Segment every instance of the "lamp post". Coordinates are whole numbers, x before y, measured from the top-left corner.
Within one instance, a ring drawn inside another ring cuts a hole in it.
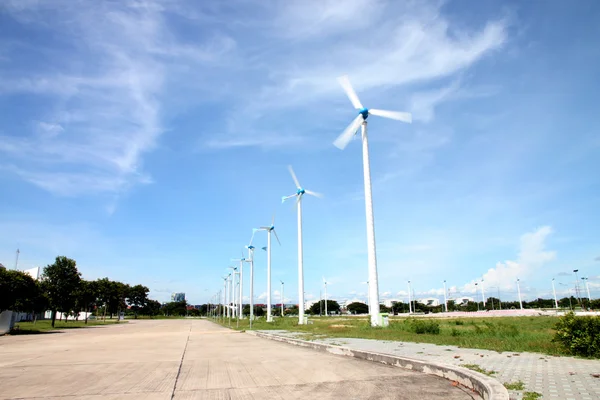
[[[231,315],[234,319],[236,316],[236,312],[237,308],[236,306],[235,289],[236,281],[235,277],[237,273],[237,267],[229,267],[227,268],[232,270],[231,277],[232,281],[230,289],[231,291],[230,297],[231,307]]]
[[[591,296],[590,294],[588,280],[590,279],[587,277],[583,277],[581,278],[585,283],[585,285],[588,298],[588,301],[591,302]]]
[[[578,269],[574,269],[573,271],[575,275],[575,288],[576,294],[580,307],[584,308],[582,306],[582,305],[580,293],[579,288],[578,277],[577,275]]]
[[[327,296],[327,283],[328,282],[324,281],[324,288],[325,300],[324,304],[325,308],[325,316],[328,316]]]
[[[475,282],[475,293],[474,295],[476,299],[477,292],[477,288],[478,284],[479,283]],[[477,311],[480,311],[479,304],[478,300],[476,303],[477,303]]]
[[[482,298],[483,306],[485,309],[486,305],[486,302],[484,288],[484,281],[482,278],[481,283],[481,288]]]
[[[558,305],[556,292],[555,287],[555,278],[552,278],[552,284],[553,294],[555,302],[555,308],[557,309],[559,308]]]
[[[283,318],[284,314],[284,282],[280,280],[281,284],[281,315]]]
[[[411,282],[409,279],[408,284],[408,295],[409,309],[409,313],[411,313],[413,312],[412,308],[411,291]]]
[[[446,284],[446,280],[443,281],[444,285],[444,295],[445,311],[448,312],[447,294]]]
[[[518,295],[520,307],[521,311],[523,308],[521,295],[520,286],[520,279],[517,279],[516,284],[517,282]]]

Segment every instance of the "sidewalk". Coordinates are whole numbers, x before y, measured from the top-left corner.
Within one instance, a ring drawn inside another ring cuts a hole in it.
[[[432,344],[372,340],[366,339],[335,338],[328,339],[316,339],[311,341],[342,346],[352,349],[383,353],[454,365],[474,364],[488,371],[497,371],[492,376],[502,383],[522,381],[526,389],[519,391],[509,390],[512,399],[521,399],[523,392],[536,392],[542,394],[544,399],[579,400],[591,400],[600,398],[600,360],[591,360],[568,357],[549,356],[535,353],[517,353],[507,352],[499,353],[495,351],[459,348],[455,346],[440,346]],[[265,331],[263,332],[303,339],[303,333],[283,331]],[[598,379],[592,375],[598,374]]]

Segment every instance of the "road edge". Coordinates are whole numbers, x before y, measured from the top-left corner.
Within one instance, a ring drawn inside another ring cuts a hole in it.
[[[362,350],[351,349],[346,347],[321,343],[311,342],[258,331],[245,331],[249,334],[255,336],[303,347],[311,348],[323,352],[327,352],[331,354],[352,357],[373,362],[377,362],[436,376],[455,382],[478,393],[485,400],[509,400],[509,394],[507,390],[500,382],[495,379],[480,373],[464,368],[445,364],[437,363],[405,357]]]

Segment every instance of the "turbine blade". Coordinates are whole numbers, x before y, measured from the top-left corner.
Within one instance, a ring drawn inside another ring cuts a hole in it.
[[[297,198],[295,203],[295,207],[297,207],[299,202],[301,201],[301,199],[302,195],[297,195]]]
[[[357,109],[362,109],[363,107],[358,97],[351,84],[347,75],[345,75],[338,78],[338,81],[345,91],[347,95],[353,106]]]
[[[275,230],[274,228],[272,231],[274,234],[276,239],[280,246],[281,246],[281,243]]]
[[[253,231],[249,244],[249,246],[251,246],[253,241],[254,236],[257,230],[258,229],[253,229]]]
[[[349,142],[357,131],[364,120],[362,114],[359,114],[346,128],[338,137],[333,144],[337,147],[342,150],[347,146]]]
[[[319,198],[321,198],[324,196],[320,193],[314,192],[309,190],[305,190],[305,193]]]
[[[301,187],[294,171],[291,165],[288,165],[288,168],[295,183],[297,188],[299,188]]]
[[[383,117],[401,121],[408,123],[412,123],[412,115],[407,112],[401,112],[384,110],[374,109],[369,109],[369,114]]]
[[[291,195],[282,197],[282,203],[283,203],[287,200],[296,196],[298,195],[296,194]]]
[[[275,215],[275,211],[272,216],[272,224],[270,225],[274,226]]]

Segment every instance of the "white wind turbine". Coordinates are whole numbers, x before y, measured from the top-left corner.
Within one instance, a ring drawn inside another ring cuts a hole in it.
[[[293,179],[297,189],[295,193],[291,195],[282,197],[282,202],[294,197],[296,197],[296,203],[298,219],[298,286],[299,308],[299,324],[304,324],[304,288],[303,265],[303,256],[302,233],[302,214],[301,201],[304,194],[307,194],[318,197],[322,197],[321,194],[304,189],[300,184],[291,166],[287,166]]]
[[[361,103],[357,95],[351,85],[347,76],[341,76],[338,80],[353,105],[358,110],[358,115],[334,142],[334,145],[340,149],[344,149],[360,128],[361,132],[363,147],[363,160],[367,231],[369,286],[369,304],[371,304],[371,325],[376,326],[381,325],[378,316],[380,309],[379,304],[378,281],[374,222],[369,155],[367,132],[367,119],[369,115],[374,115],[410,123],[412,122],[412,117],[410,113],[365,108]]]
[[[231,261],[236,261],[240,262],[239,275],[239,293],[238,295],[239,301],[237,305],[236,311],[238,315],[238,319],[239,318],[243,317],[243,304],[242,306],[243,300],[243,264],[248,261],[244,258],[243,254],[243,250],[240,259],[231,259]]]
[[[250,263],[250,297],[249,306],[250,304],[249,325],[250,329],[252,328],[253,318],[254,318],[253,289],[254,275],[253,277],[254,271],[254,259],[253,261],[255,247],[252,244],[254,233],[253,234],[250,243],[246,248],[248,249],[248,259],[245,261]]]
[[[274,221],[275,215],[273,215],[271,225],[265,227],[261,227],[253,230],[253,232],[260,231],[267,231],[267,294],[267,322],[272,322],[271,303],[271,233],[275,233],[274,234],[279,244],[281,245],[280,241],[275,230]]]

